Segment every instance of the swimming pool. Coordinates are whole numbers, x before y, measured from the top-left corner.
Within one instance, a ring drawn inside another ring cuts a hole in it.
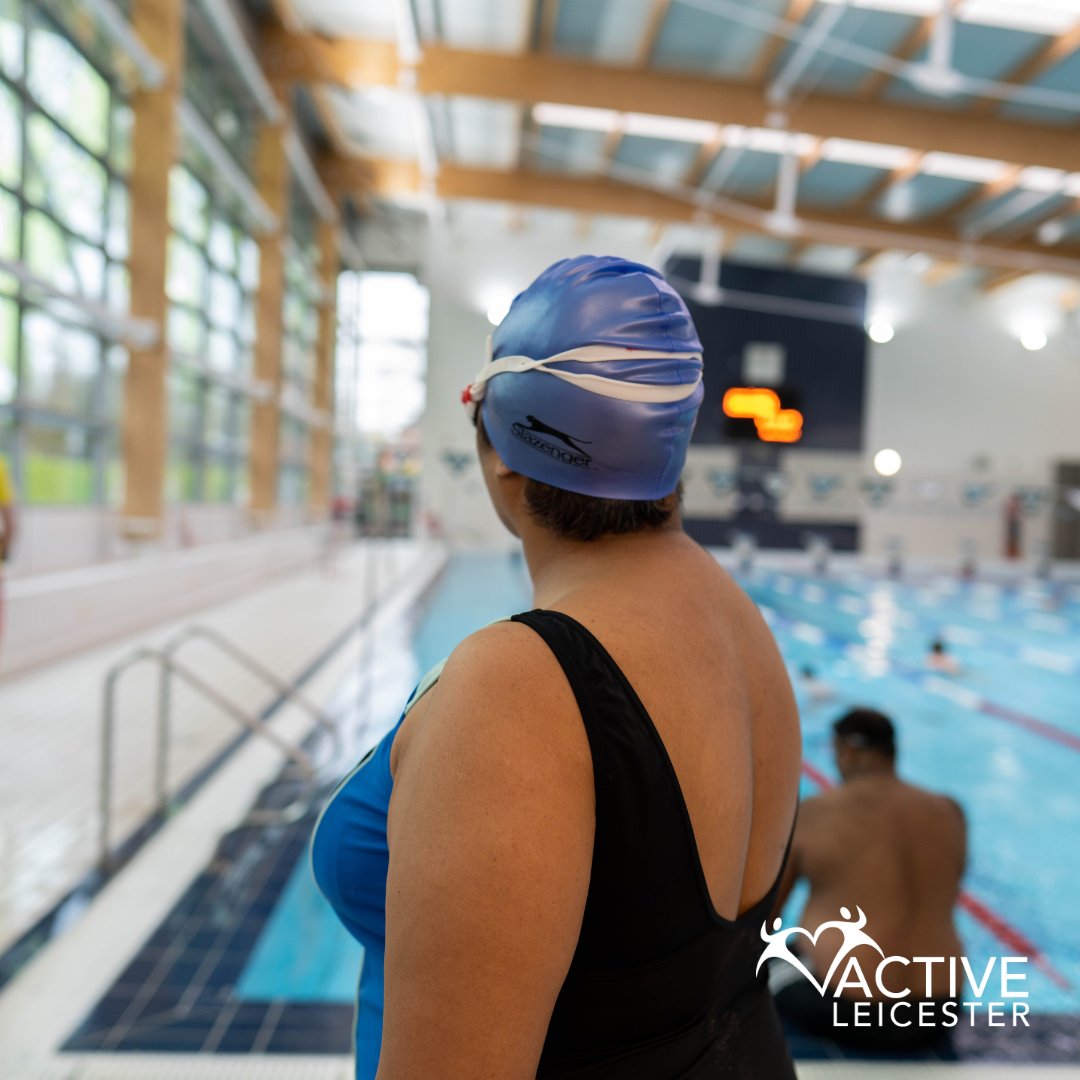
[[[741,579],[772,627],[790,667],[811,663],[836,693],[827,704],[800,698],[805,748],[804,796],[834,780],[828,730],[835,716],[855,702],[881,708],[897,721],[901,770],[908,779],[957,797],[968,813],[971,851],[959,927],[973,966],[994,955],[1030,955],[1033,962],[1028,982],[1031,1011],[1073,1031],[1080,1008],[1080,940],[1071,917],[1071,899],[1080,893],[1080,862],[1072,855],[1080,821],[1080,718],[1074,710],[1080,698],[1080,596],[1070,590],[957,584],[943,578],[907,584],[879,581],[850,569],[826,579],[760,569]],[[221,863],[249,859],[249,867],[269,866],[257,885],[249,878],[230,893],[210,874],[155,945],[176,952],[179,971],[158,981],[174,990],[157,998],[157,1028],[129,1020],[124,1029],[103,1005],[69,1043],[73,1048],[170,1048],[346,1051],[361,954],[315,889],[306,858],[311,818],[282,833],[277,846],[263,836],[249,838],[263,853],[249,856],[241,843]],[[497,617],[532,605],[521,559],[477,553],[456,556],[411,624],[377,641],[367,664],[379,679],[368,685],[362,671],[343,693],[365,702],[342,773],[395,721],[406,696],[421,674],[469,633]],[[201,997],[183,991],[185,948],[176,941],[182,929],[189,952],[210,940],[192,915],[209,910],[228,931],[216,975],[203,980]],[[927,673],[921,663],[929,640],[938,633],[948,640],[966,672],[957,680]],[[245,1021],[213,1038],[208,1027],[224,1001]],[[794,1041],[796,1055],[810,1057],[825,1053],[811,1040]],[[206,1010],[201,1028],[191,1009],[177,1011],[177,999]],[[1038,1044],[1025,1041],[1028,1059],[1046,1059]],[[263,1029],[274,1016],[273,1033],[261,1042],[250,1032]]]

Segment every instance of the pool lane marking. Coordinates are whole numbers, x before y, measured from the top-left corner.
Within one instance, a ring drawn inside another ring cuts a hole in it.
[[[943,679],[893,659],[890,663],[893,673],[928,692],[948,698],[965,708],[991,716],[1080,752],[1080,736],[1008,706],[1001,705],[982,697],[970,688],[947,682]],[[771,611],[773,618],[770,623],[786,628],[798,639],[813,645],[830,645],[846,652],[853,645],[859,648],[866,648],[864,638],[846,637],[825,631],[814,624],[786,615],[770,605],[755,601],[759,607]]]
[[[961,644],[1012,655],[1022,663],[1067,676],[1080,675],[1080,659],[1039,646],[1017,646],[988,630],[971,628],[952,623],[942,625],[940,621],[931,617],[924,618],[898,607],[890,615],[896,624],[907,629],[920,629],[936,633],[939,629],[949,639]],[[833,600],[832,606],[845,614],[858,618],[870,618],[875,614],[870,605],[849,594],[842,594]],[[821,586],[809,582],[797,596],[794,589],[781,590],[767,582],[757,583],[757,587],[775,592],[785,598],[794,598],[820,607],[828,599],[814,599],[816,592],[807,593],[808,589],[820,590]],[[1030,616],[1024,620],[1028,628],[1049,631],[1048,624],[1035,624]],[[1033,615],[1049,619],[1061,618],[1036,611]],[[1068,624],[1051,632],[1064,633],[1068,631]],[[962,611],[961,614],[971,616],[972,611]],[[989,622],[987,616],[974,615]]]
[[[1009,923],[1004,917],[966,890],[961,890],[957,903],[1000,942],[1020,956],[1025,956],[1060,989],[1071,990],[1072,986],[1069,980],[1053,966],[1044,953],[1021,931]],[[822,771],[812,764],[804,760],[802,764],[802,773],[814,784],[825,791],[835,786],[832,780]]]

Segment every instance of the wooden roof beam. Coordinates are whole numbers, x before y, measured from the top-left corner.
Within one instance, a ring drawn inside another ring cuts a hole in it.
[[[422,94],[458,95],[528,103],[547,102],[760,127],[767,126],[772,111],[761,89],[738,81],[606,65],[562,57],[474,52],[429,44],[415,68],[415,88]],[[852,97],[817,94],[801,99],[788,110],[790,130],[823,138],[836,137],[877,143],[886,131],[891,142],[921,150],[997,158],[1005,146],[1014,160],[1072,171],[1080,169],[1080,144],[1072,131],[993,116],[979,117],[915,105],[869,102]],[[336,83],[353,86],[399,86],[410,69],[399,64],[394,43],[361,40],[326,40],[310,34],[290,34],[279,27],[268,29],[263,57],[269,75],[285,80]]]
[[[587,178],[519,170],[482,169],[442,163],[437,181],[437,195],[445,200],[472,199],[565,209],[581,213],[621,215],[656,220],[702,223],[735,230],[772,234],[769,225],[771,206],[740,204],[740,208],[702,207],[667,193],[602,178]],[[1031,243],[975,244],[958,241],[950,229],[932,226],[907,227],[846,212],[799,215],[793,239],[874,250],[922,251],[940,258],[958,259],[1002,268],[1080,275],[1080,246],[1071,245],[1059,254],[1049,254],[1043,246]],[[331,156],[320,163],[320,172],[328,186],[337,190],[359,189],[363,193],[385,197],[412,196],[420,191],[420,171],[415,162],[366,161]]]
[[[1009,166],[1005,173],[998,179],[987,183],[974,185],[971,190],[933,216],[925,220],[936,222],[949,219],[953,220],[973,209],[1003,195],[1017,186],[1022,166],[1013,164]]]
[[[643,33],[639,42],[634,64],[641,69],[648,68],[671,4],[671,0],[652,0],[650,8],[646,17]]]
[[[869,211],[887,191],[908,181],[919,173],[924,154],[914,152],[907,163],[887,173],[872,184],[862,193],[844,207],[845,212],[861,214]]]
[[[1029,271],[1018,269],[1004,269],[1006,270],[993,271],[984,278],[980,285],[981,290],[988,295],[999,291],[1007,286],[1024,277],[1028,276]]]

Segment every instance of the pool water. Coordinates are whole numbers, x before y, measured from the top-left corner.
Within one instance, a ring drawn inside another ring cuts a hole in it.
[[[1071,905],[1080,892],[1080,784],[1080,592],[1043,586],[1025,589],[931,579],[912,585],[876,580],[853,571],[825,579],[771,571],[753,571],[740,580],[769,622],[792,672],[809,663],[834,691],[833,699],[819,703],[800,693],[806,762],[804,796],[835,780],[828,732],[835,717],[855,703],[878,708],[892,716],[898,728],[900,770],[908,780],[955,797],[965,808],[970,830],[969,863],[958,921],[967,954],[978,971],[991,956],[1030,954],[1028,985],[1032,1013],[1080,1013],[1080,944]],[[236,996],[247,1001],[352,1003],[362,956],[314,887],[306,857],[297,863],[236,984]],[[454,558],[407,641],[412,663],[399,668],[396,692],[376,695],[381,708],[369,730],[372,740],[392,725],[413,683],[466,635],[497,617],[532,606],[521,558],[465,553]],[[964,668],[958,678],[932,674],[923,667],[928,642],[940,634]],[[787,916],[796,917],[801,894],[795,893]]]

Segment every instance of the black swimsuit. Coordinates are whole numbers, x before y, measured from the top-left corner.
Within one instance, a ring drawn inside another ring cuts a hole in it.
[[[733,921],[722,917],[713,908],[688,813],[672,763],[649,714],[617,664],[590,631],[568,615],[556,611],[536,610],[513,616],[543,637],[562,667],[576,697],[591,748],[595,781],[596,821],[592,872],[579,942],[552,1015],[537,1074],[538,1078],[587,1077],[597,1080],[682,1080],[686,1078],[736,1078],[751,1080],[794,1080],[795,1074],[763,971],[754,975],[762,947],[760,930],[771,911],[780,878],[757,904]]]

